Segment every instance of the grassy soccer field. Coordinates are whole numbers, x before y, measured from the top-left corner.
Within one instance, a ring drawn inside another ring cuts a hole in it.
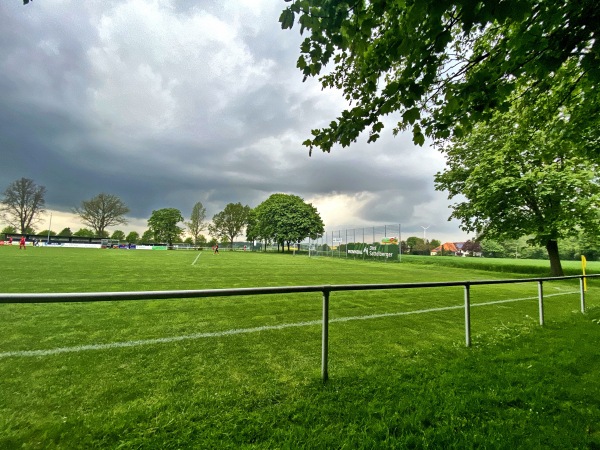
[[[169,300],[57,304],[0,304],[0,448],[336,448],[469,447],[516,448],[552,447],[589,448],[600,444],[600,366],[597,349],[600,317],[598,281],[591,281],[587,295],[588,314],[579,314],[578,280],[545,283],[545,327],[538,326],[536,283],[472,287],[472,348],[464,348],[464,312],[460,309],[441,309],[463,304],[462,287],[389,291],[335,292],[331,294],[329,382],[323,385],[320,379],[321,297],[318,293]],[[453,260],[442,258],[426,265],[416,260],[393,264],[285,255],[222,251],[218,257],[209,252],[108,250],[0,247],[2,292],[66,292],[201,289],[244,287],[496,279],[528,276],[525,270],[510,270],[511,261],[505,262],[504,271],[478,270],[478,266],[451,267]],[[588,272],[600,269],[589,263]],[[540,276],[533,267],[529,276]]]

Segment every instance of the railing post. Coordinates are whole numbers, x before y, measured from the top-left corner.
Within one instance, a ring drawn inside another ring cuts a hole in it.
[[[585,277],[581,275],[580,282],[580,294],[581,308],[581,312],[585,314]]]
[[[323,297],[322,320],[323,320],[322,327],[322,381],[325,382],[328,380],[328,342],[329,310],[329,299],[330,291],[324,288],[323,293]]]
[[[471,341],[470,318],[470,287],[469,283],[464,285],[465,315],[465,330],[466,346],[469,347],[471,346]]]
[[[543,295],[543,283],[542,281],[538,281],[538,292],[539,312],[539,320],[540,326],[544,326],[544,316]]]

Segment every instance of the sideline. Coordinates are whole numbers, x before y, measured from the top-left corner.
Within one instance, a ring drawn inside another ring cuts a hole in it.
[[[264,331],[279,330],[290,328],[321,325],[323,320],[309,321],[276,325],[227,330],[218,332],[197,333],[188,335],[160,338],[119,342],[104,344],[96,344],[40,350],[13,351],[0,353],[0,359],[12,357],[32,357],[51,356],[66,353],[74,353],[86,351],[134,347],[148,345],[178,342],[189,340],[194,340],[260,332]],[[330,319],[329,323],[335,323],[393,317],[453,310],[464,309],[464,305],[451,306],[403,312],[374,314],[361,316],[342,317]],[[471,307],[487,306],[529,300],[537,300],[538,296],[527,297],[479,303],[472,303]],[[546,294],[545,297],[549,297],[578,294],[579,290],[552,294]]]

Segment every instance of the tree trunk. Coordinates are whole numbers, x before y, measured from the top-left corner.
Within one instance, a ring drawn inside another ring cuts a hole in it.
[[[561,263],[558,248],[558,244],[556,240],[550,240],[546,242],[546,247],[550,262],[551,276],[563,276],[564,274]]]

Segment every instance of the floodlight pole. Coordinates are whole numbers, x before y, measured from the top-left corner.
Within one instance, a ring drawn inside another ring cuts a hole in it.
[[[51,211],[50,215],[48,231],[47,241],[47,245],[50,245],[50,235],[52,219],[52,213]]]

